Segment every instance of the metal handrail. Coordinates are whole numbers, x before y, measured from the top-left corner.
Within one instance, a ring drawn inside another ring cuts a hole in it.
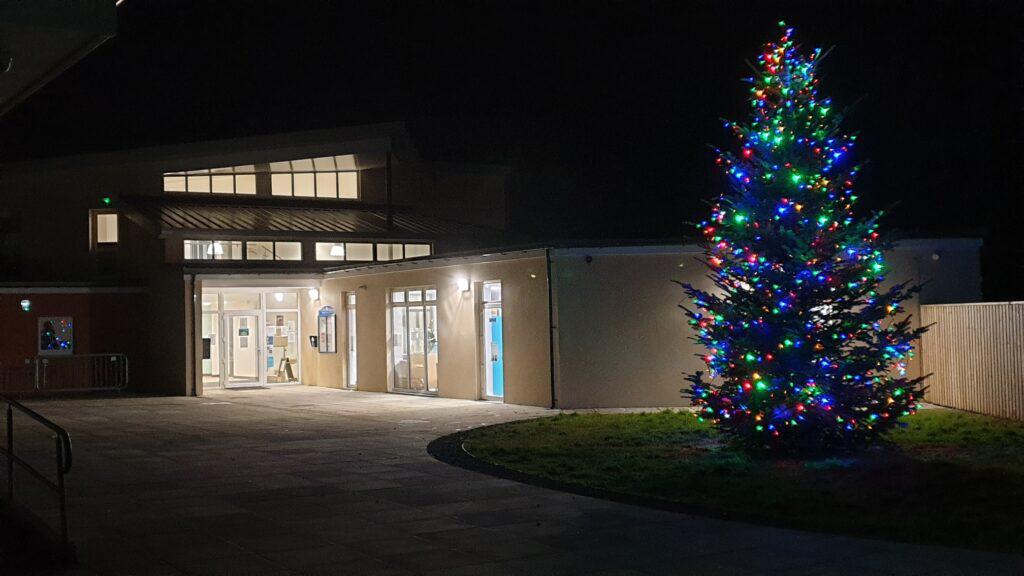
[[[61,525],[60,529],[63,542],[68,545],[67,501],[64,477],[70,472],[73,460],[72,444],[69,434],[63,428],[15,400],[4,395],[0,395],[0,402],[6,403],[6,446],[0,446],[0,454],[7,456],[7,502],[14,502],[14,464],[18,464],[48,488],[57,494],[60,509]],[[36,469],[29,463],[14,453],[14,436],[13,413],[15,409],[52,431],[55,439],[57,480],[55,482]]]

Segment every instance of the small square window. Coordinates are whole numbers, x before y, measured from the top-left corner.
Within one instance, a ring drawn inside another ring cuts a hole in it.
[[[210,175],[199,175],[197,176],[187,176],[187,182],[188,192],[204,193],[208,193],[211,191],[210,186]]]
[[[230,175],[212,175],[212,193],[230,194],[234,193],[234,177]]]
[[[201,240],[184,240],[184,258],[187,260],[208,260],[213,259],[213,255],[210,249],[213,241]]]
[[[293,195],[297,197],[315,197],[314,173],[296,173],[294,176],[294,184]]]
[[[340,172],[337,174],[338,180],[338,197],[344,199],[358,199],[358,172]]]
[[[242,260],[242,241],[213,241],[211,245],[207,247],[207,253],[215,260]]]
[[[436,289],[426,289],[425,292],[425,297],[426,301],[437,301],[437,293]]]
[[[382,261],[386,261],[399,260],[403,258],[404,253],[403,244],[383,243],[381,244],[377,244],[377,260]]]
[[[369,243],[346,243],[346,260],[351,261],[373,261],[373,244]]]
[[[423,299],[423,294],[421,290],[410,290],[408,293],[408,298],[409,302],[421,302]]]
[[[328,172],[326,173],[316,173],[316,196],[320,198],[337,198],[337,178],[335,172]]]
[[[316,260],[321,261],[338,261],[345,260],[346,251],[344,243],[317,242],[315,246],[316,256]]]
[[[94,241],[96,245],[112,245],[118,243],[118,217],[116,213],[94,213]]]
[[[186,192],[186,181],[185,176],[163,176],[163,190],[166,192]]]
[[[279,260],[298,261],[302,259],[301,252],[301,242],[275,242],[275,260]]]
[[[401,303],[405,302],[405,291],[393,291],[392,294],[392,302]]]
[[[274,260],[273,246],[273,242],[267,241],[246,241],[246,260]]]
[[[235,194],[256,194],[256,176],[253,174],[240,174],[235,176]]]
[[[404,258],[414,258],[430,256],[431,254],[431,249],[429,244],[406,244]]]
[[[271,194],[277,196],[292,196],[292,174],[278,174],[276,173],[271,175]]]
[[[484,302],[501,302],[501,282],[485,282],[483,285],[483,298]]]

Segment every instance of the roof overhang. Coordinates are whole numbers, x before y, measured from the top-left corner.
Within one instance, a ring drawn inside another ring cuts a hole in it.
[[[116,34],[116,8],[114,0],[26,0],[0,3],[0,117]]]
[[[250,196],[239,198],[218,198],[174,197],[166,194],[162,196],[135,196],[123,198],[130,208],[129,217],[140,216],[140,223],[162,238],[187,236],[194,239],[322,238],[426,241],[449,238],[495,238],[501,233],[491,229],[418,213],[397,207],[390,210],[384,206],[341,201],[310,200],[299,203],[292,199],[285,203],[279,199]]]

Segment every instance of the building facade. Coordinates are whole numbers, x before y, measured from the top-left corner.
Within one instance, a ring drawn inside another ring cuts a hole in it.
[[[505,170],[499,167],[435,165],[422,160],[400,125],[388,124],[7,165],[0,172],[0,189],[5,195],[4,285],[0,287],[0,321],[11,328],[13,342],[0,354],[0,386],[13,391],[103,387],[112,362],[130,369],[130,390],[139,393],[201,395],[212,389],[306,385],[567,408],[685,406],[683,374],[703,368],[681,305],[686,298],[674,280],[710,287],[696,245],[534,247],[511,250],[506,216]],[[902,240],[888,256],[894,280],[929,281],[907,311],[916,318],[919,304],[966,302],[980,299],[979,241],[971,239]]]
[[[127,313],[136,323],[119,341],[80,343],[76,351],[92,353],[124,352],[130,345],[146,349],[134,354],[134,388],[153,393],[196,393],[193,381],[182,387],[186,357],[186,318],[190,318],[192,278],[200,273],[305,275],[340,266],[412,259],[499,244],[507,234],[504,167],[443,165],[423,162],[401,124],[385,124],[6,164],[0,168],[0,187],[6,202],[0,210],[0,272],[7,295],[19,309],[23,299],[39,303],[23,314],[34,315],[51,308],[62,290],[69,300],[129,288],[142,295],[129,309],[116,306],[103,309],[111,317]],[[8,350],[0,360],[7,372],[20,370],[24,355]],[[285,352],[298,365],[296,341]],[[76,325],[79,335],[90,328]]]

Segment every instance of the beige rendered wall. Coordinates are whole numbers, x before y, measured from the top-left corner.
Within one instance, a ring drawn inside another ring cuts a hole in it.
[[[388,391],[387,294],[394,287],[436,286],[438,293],[438,395],[444,398],[480,399],[480,374],[478,284],[485,281],[498,280],[502,281],[504,322],[506,403],[550,406],[550,360],[546,263],[542,251],[521,258],[491,262],[452,261],[452,263],[416,268],[397,265],[388,268],[374,267],[361,272],[330,276],[322,283],[321,298],[326,302],[332,302],[339,314],[339,354],[329,362],[320,354],[316,384],[340,387],[348,361],[344,352],[344,292],[354,291],[357,295],[358,390],[384,392]],[[459,277],[469,279],[473,290],[461,292],[457,285]]]
[[[695,355],[699,349],[688,339],[691,333],[683,312],[677,306],[687,301],[683,289],[671,280],[693,282],[709,289],[710,283],[704,280],[701,265],[693,260],[695,253],[684,253],[678,247],[670,251],[625,254],[609,249],[555,251],[552,257],[557,339],[556,399],[559,408],[678,406],[690,404],[679,394],[684,385],[683,374],[702,369],[703,363]]]
[[[706,290],[714,289],[703,266],[693,259],[700,255],[696,246],[571,249],[553,251],[552,269],[556,333],[556,401],[559,408],[686,406],[690,401],[679,392],[686,385],[683,375],[706,369],[698,356],[703,349],[689,338],[693,333],[679,305],[690,305],[681,288],[670,280],[689,282]],[[918,298],[904,304],[916,327],[920,323],[919,303],[946,303],[978,301],[981,297],[979,258],[980,242],[972,239],[915,239],[901,242],[886,256],[890,269],[887,284],[900,281],[928,282]],[[910,377],[921,373],[921,361],[917,357],[907,365]]]

